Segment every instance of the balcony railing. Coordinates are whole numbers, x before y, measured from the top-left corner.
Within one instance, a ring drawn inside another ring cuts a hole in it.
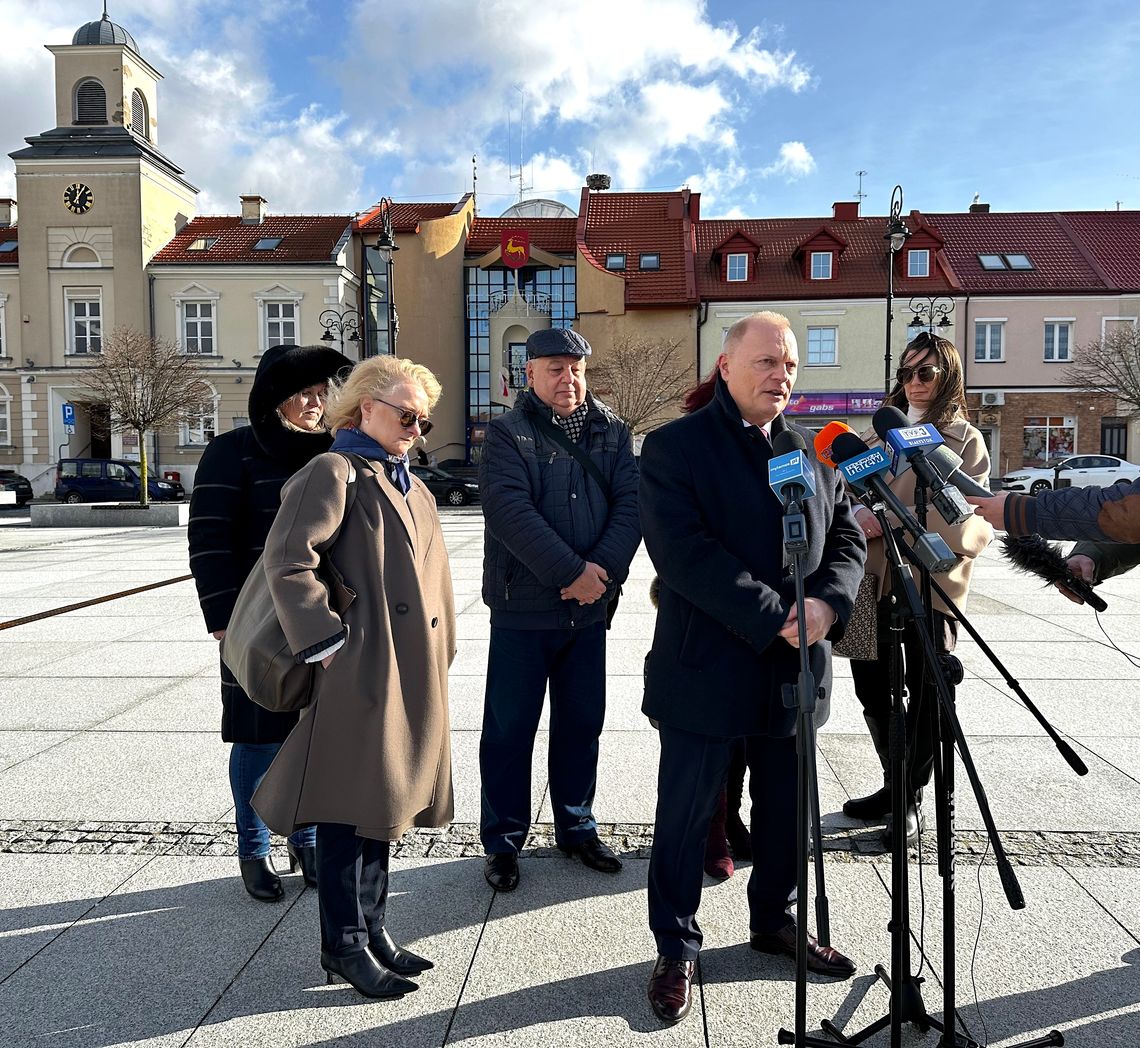
[[[497,313],[513,303],[520,312],[520,316],[535,313],[545,316],[551,316],[551,298],[549,294],[533,291],[518,291],[510,290],[493,292],[490,297],[490,314]]]

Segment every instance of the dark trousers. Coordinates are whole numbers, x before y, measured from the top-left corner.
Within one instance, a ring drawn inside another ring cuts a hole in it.
[[[592,809],[596,786],[598,753],[605,712],[605,623],[601,622],[581,629],[517,630],[492,626],[480,750],[481,794],[481,839],[486,853],[519,852],[525,844],[532,816],[531,787],[532,752],[548,683],[550,695],[549,785],[557,844],[572,847],[598,832]]]
[[[649,921],[660,955],[694,961],[704,940],[696,918],[703,886],[703,863],[709,824],[730,763],[734,739],[693,734],[663,725],[659,729],[661,747],[655,832],[648,879]],[[790,922],[785,910],[797,880],[796,843],[796,738],[747,737],[746,741],[752,805],[751,832],[753,863],[748,885],[750,929],[753,933],[774,932]]]
[[[936,689],[926,674],[922,647],[913,621],[907,620],[903,632],[904,677],[909,698],[906,733],[913,743],[907,754],[910,793],[916,793],[929,783],[932,772],[939,702]],[[867,719],[872,722],[874,736],[880,740],[888,740],[891,705],[890,680],[890,603],[885,597],[878,606],[878,660],[850,660],[854,687]],[[956,638],[957,623],[935,609],[933,613],[935,645],[940,654],[954,649]]]
[[[351,824],[319,823],[316,828],[316,855],[322,950],[340,957],[363,951],[384,926],[388,888],[389,842],[360,837]]]

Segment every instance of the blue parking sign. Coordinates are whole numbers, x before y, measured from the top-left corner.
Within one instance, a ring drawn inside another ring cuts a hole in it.
[[[62,412],[63,424],[66,426],[74,426],[76,421],[75,408],[73,404],[69,402],[62,403]]]

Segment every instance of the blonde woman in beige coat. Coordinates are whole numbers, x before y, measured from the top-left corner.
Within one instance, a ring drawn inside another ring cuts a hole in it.
[[[958,351],[948,340],[923,331],[904,349],[894,388],[885,402],[907,413],[912,422],[935,425],[948,447],[963,459],[960,469],[983,485],[989,480],[990,459],[981,432],[967,420],[962,367]],[[883,786],[867,797],[853,798],[843,805],[844,814],[872,822],[887,821],[884,844],[891,845],[888,733],[891,703],[888,659],[889,605],[884,599],[892,588],[879,521],[867,508],[858,507],[855,518],[869,540],[865,571],[879,579],[878,631],[879,659],[871,661],[851,660],[855,689],[884,772]],[[907,754],[910,797],[907,810],[907,838],[913,841],[922,829],[921,795],[932,774],[938,697],[932,684],[923,687],[923,656],[913,623],[907,623],[903,636],[906,683],[911,700],[908,715],[908,735],[916,740],[912,751]],[[927,530],[938,532],[958,558],[955,568],[937,579],[950,598],[964,611],[974,561],[994,538],[992,528],[978,516],[957,525],[948,525],[931,509],[927,519]],[[955,648],[958,625],[950,609],[935,595],[933,617],[936,646],[941,653]],[[902,504],[914,509],[915,477],[911,469],[892,479],[889,486]],[[879,442],[873,431],[867,437],[870,442]]]
[[[407,468],[407,455],[417,438],[431,429],[430,412],[442,391],[431,371],[408,360],[382,356],[363,361],[330,396],[325,418],[335,436],[332,451],[313,460],[284,486],[281,507],[265,545],[265,570],[285,636],[298,661],[319,662],[314,697],[263,780],[252,803],[269,827],[282,834],[315,823],[323,966],[331,982],[345,980],[368,997],[396,997],[419,988],[409,978],[433,966],[431,962],[397,946],[385,928],[389,844],[411,826],[441,827],[453,818],[447,687],[448,668],[455,652],[455,611],[448,559],[433,495]],[[321,547],[341,528],[328,556],[356,598],[338,615],[319,574]],[[356,483],[356,502],[345,517],[348,483]]]

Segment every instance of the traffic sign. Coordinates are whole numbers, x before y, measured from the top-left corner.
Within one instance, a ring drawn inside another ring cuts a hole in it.
[[[62,421],[65,426],[74,427],[76,420],[75,405],[69,402],[62,403]]]
[[[66,435],[71,436],[75,434],[76,428],[74,425],[69,424],[65,426],[65,431]]]

